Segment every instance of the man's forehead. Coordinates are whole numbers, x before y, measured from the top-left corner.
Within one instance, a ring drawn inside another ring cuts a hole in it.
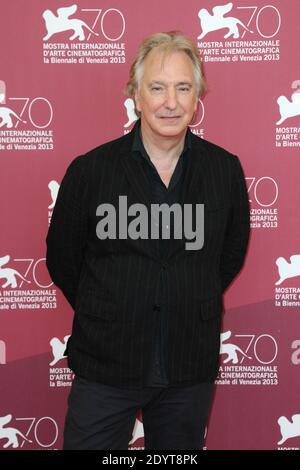
[[[158,61],[163,62],[170,60],[175,57],[179,57],[186,58],[188,62],[192,62],[190,58],[187,53],[181,50],[173,50],[167,49],[165,50],[158,47],[154,47],[148,54],[145,59],[145,62],[154,62]]]
[[[145,59],[144,64],[144,72],[149,72],[158,74],[162,73],[172,65],[172,69],[175,66],[177,74],[179,72],[184,76],[189,76],[193,71],[193,66],[192,61],[188,55],[183,51],[163,51],[158,48],[154,48],[148,55]]]

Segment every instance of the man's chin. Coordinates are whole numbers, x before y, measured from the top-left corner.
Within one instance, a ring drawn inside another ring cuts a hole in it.
[[[184,127],[177,125],[178,126],[172,125],[163,125],[165,126],[161,126],[158,130],[158,133],[162,136],[169,137],[174,136],[180,136],[185,133],[186,129],[186,127]]]
[[[156,129],[160,131],[162,133],[167,133],[171,132],[171,133],[175,132],[180,134],[186,130],[188,124],[181,122],[183,121],[179,118],[175,118],[177,119],[160,119],[156,124]]]

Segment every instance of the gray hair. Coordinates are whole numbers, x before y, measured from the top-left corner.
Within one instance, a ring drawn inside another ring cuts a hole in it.
[[[143,76],[144,68],[144,61],[151,50],[155,48],[167,54],[177,51],[182,51],[188,55],[192,62],[197,95],[200,97],[204,92],[206,88],[206,83],[199,53],[196,44],[191,39],[176,31],[166,32],[156,33],[148,37],[143,41],[131,66],[130,71],[129,79],[127,84],[126,93],[130,98],[134,99],[135,90],[138,90]]]

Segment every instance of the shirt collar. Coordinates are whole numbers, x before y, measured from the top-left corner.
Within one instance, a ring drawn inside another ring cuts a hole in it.
[[[152,165],[153,165],[150,158],[145,149],[141,136],[140,128],[141,126],[140,120],[139,120],[136,125],[134,131],[134,136],[133,143],[131,151],[133,156],[135,159],[139,159],[140,155],[144,158]],[[181,155],[185,154],[188,150],[190,150],[192,146],[191,137],[191,132],[189,128],[188,127],[186,134],[184,143],[184,147]]]

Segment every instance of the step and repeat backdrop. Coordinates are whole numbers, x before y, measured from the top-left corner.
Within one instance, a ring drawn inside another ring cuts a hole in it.
[[[191,128],[196,135],[221,145],[240,157],[245,171],[249,192],[252,231],[249,252],[244,269],[225,296],[226,309],[221,336],[220,367],[213,407],[207,429],[206,449],[300,449],[300,235],[299,218],[300,190],[300,32],[300,0],[237,0],[229,3],[211,0],[130,0],[80,0],[76,2],[59,0],[2,0],[0,12],[0,186],[1,190],[0,275],[0,449],[61,449],[67,399],[73,376],[64,356],[65,344],[70,334],[73,312],[61,293],[51,281],[45,265],[45,239],[61,180],[69,163],[77,156],[107,141],[129,132],[137,118],[132,101],[123,94],[131,62],[142,39],[157,31],[180,30],[195,40],[201,53],[209,89],[199,104],[199,110]],[[135,449],[143,449],[143,424],[139,414],[129,447]]]

